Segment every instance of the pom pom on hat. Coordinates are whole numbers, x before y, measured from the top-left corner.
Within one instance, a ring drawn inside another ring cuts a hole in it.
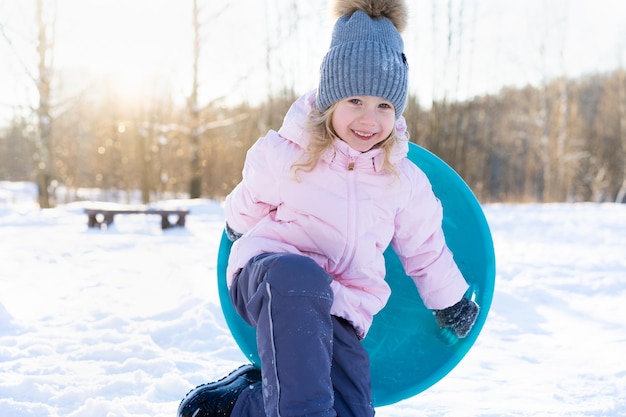
[[[384,17],[388,19],[396,28],[399,33],[403,32],[406,27],[408,15],[407,7],[404,1],[392,0],[346,0],[342,1],[338,0],[334,2],[332,9],[333,11],[333,16],[337,19],[344,15],[351,15],[356,11],[361,10],[374,19]]]
[[[406,26],[407,18],[407,9],[403,0],[336,0],[333,8],[335,15],[339,16],[334,26],[330,48],[323,60],[320,71],[320,82],[317,93],[316,104],[319,110],[323,111],[336,102],[351,96],[365,95],[382,97],[394,105],[397,119],[402,113],[406,104],[408,77],[408,65],[403,50],[404,46],[400,33]]]

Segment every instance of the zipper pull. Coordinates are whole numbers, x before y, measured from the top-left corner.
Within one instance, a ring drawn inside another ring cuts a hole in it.
[[[354,170],[355,162],[353,161],[349,161],[348,166],[349,167],[347,167],[349,171],[353,171]]]

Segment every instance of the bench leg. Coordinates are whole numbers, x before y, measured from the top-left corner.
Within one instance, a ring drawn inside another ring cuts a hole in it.
[[[111,224],[112,224],[114,219],[114,215],[112,214],[106,214],[104,218],[104,222],[107,226],[107,227]]]
[[[169,215],[165,214],[161,214],[161,226],[163,230],[175,227],[184,227],[185,225],[185,217],[187,217],[183,214],[179,214],[177,219],[175,223],[172,223],[170,220]]]
[[[96,218],[96,215],[94,214],[89,214],[88,217],[88,227],[91,228],[100,227],[100,225]]]
[[[114,218],[114,214],[107,214],[98,213],[94,214],[88,214],[88,227],[93,228],[98,228],[102,229],[104,225],[108,226],[113,223]]]

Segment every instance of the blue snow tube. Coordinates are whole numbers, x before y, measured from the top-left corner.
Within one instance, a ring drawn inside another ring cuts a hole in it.
[[[374,406],[389,405],[413,396],[427,389],[444,377],[459,363],[475,342],[483,326],[492,302],[495,283],[495,255],[490,230],[480,205],[470,189],[460,176],[442,160],[420,146],[410,143],[408,158],[423,170],[431,182],[434,192],[444,207],[443,228],[448,246],[454,254],[455,260],[470,286],[466,296],[475,300],[482,307],[475,326],[466,338],[460,340],[449,329],[439,329],[431,311],[424,306],[412,281],[405,273],[396,254],[389,247],[385,252],[387,272],[386,279],[391,287],[392,294],[385,308],[376,315],[372,326],[363,343],[370,356]],[[226,321],[237,344],[251,362],[260,367],[260,361],[257,350],[255,330],[239,317],[231,304],[226,283],[226,270],[231,244],[224,232],[219,249],[217,267],[219,297]]]

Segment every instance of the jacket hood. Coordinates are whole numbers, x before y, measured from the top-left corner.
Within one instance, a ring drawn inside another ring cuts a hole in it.
[[[316,96],[317,90],[313,90],[301,96],[301,97],[294,102],[285,116],[281,127],[278,132],[281,136],[306,150],[311,140],[310,132],[307,129],[307,122],[310,112],[316,108]],[[334,154],[338,151],[349,155],[352,154],[373,159],[376,170],[381,170],[384,159],[383,152],[379,149],[373,149],[364,153],[353,150],[344,142],[337,138],[334,145],[324,156],[325,159],[332,159]],[[395,144],[390,154],[390,162],[395,165],[401,160],[407,157],[408,151],[408,147],[407,126],[404,117],[400,116],[396,121],[396,129],[399,139]]]

